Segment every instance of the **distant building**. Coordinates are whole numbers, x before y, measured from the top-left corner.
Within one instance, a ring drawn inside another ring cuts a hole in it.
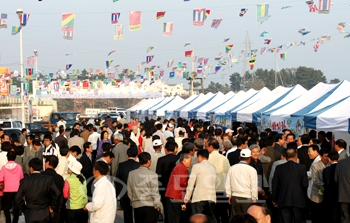
[[[169,96],[175,96],[186,97],[190,96],[190,90],[188,90],[184,89],[183,83],[179,83],[181,84],[165,85],[163,87],[163,95],[164,97]],[[195,91],[192,93],[197,94],[199,93]]]

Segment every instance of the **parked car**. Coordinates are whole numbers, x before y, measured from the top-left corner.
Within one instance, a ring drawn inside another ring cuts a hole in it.
[[[6,119],[0,119],[0,128],[4,130],[7,129],[18,129],[21,133],[22,127],[22,122],[16,119],[10,118]],[[28,134],[30,133],[30,130],[27,130]]]
[[[45,134],[48,130],[48,128],[43,127],[42,124],[38,123],[26,123],[25,125],[27,130],[30,130],[30,133],[36,135],[40,136],[40,138],[42,138],[41,136]]]
[[[51,124],[55,124],[63,117],[66,122],[66,130],[68,130],[72,129],[75,123],[79,122],[80,114],[81,113],[75,112],[53,112],[50,117],[50,122]]]
[[[13,133],[17,135],[18,139],[22,133],[21,134],[21,130],[8,128],[9,129],[4,129],[4,133],[11,137],[11,136]]]

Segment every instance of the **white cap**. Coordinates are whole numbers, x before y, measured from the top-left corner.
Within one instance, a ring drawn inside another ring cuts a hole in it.
[[[169,123],[168,126],[169,127],[173,128],[175,126],[173,124]]]
[[[160,139],[155,139],[157,140],[154,140],[152,144],[154,145],[152,146],[158,146],[162,145],[162,143]]]
[[[226,129],[225,132],[225,133],[234,132],[234,131],[230,129]]]
[[[68,168],[74,173],[78,175],[81,174],[82,164],[78,161],[74,161],[68,164]]]
[[[240,153],[240,157],[248,158],[251,157],[251,151],[248,149],[242,149]]]

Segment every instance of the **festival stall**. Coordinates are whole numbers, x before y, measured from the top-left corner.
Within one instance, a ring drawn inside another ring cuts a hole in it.
[[[181,105],[186,101],[177,95],[172,101],[165,104],[157,109],[156,110],[152,108],[153,112],[152,116],[155,120],[156,118],[157,117],[164,117],[165,115],[165,111],[174,107],[177,107]]]
[[[185,107],[191,103],[196,100],[201,96],[203,96],[203,94],[199,94],[201,95],[193,95],[188,98],[182,103],[178,105],[173,107],[173,106],[164,110],[165,114],[165,118],[170,119],[170,118],[174,118],[175,112],[175,111],[183,108],[184,107]]]
[[[146,115],[147,116],[151,115],[154,113],[152,112],[156,110],[160,107],[161,107],[166,104],[172,101],[174,98],[175,97],[171,96],[169,97],[163,98],[165,99],[156,105],[142,111],[142,113]]]
[[[207,103],[208,103],[219,93],[215,94],[214,94],[210,92],[205,95],[200,95],[196,100],[184,107],[175,111],[175,117],[177,118],[179,117],[187,119],[190,118],[189,113],[192,110],[202,106]],[[222,94],[221,92],[220,94]]]

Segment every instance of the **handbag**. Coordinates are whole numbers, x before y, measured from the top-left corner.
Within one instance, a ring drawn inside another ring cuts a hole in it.
[[[4,181],[1,181],[0,184],[0,191],[3,191],[4,189]]]

